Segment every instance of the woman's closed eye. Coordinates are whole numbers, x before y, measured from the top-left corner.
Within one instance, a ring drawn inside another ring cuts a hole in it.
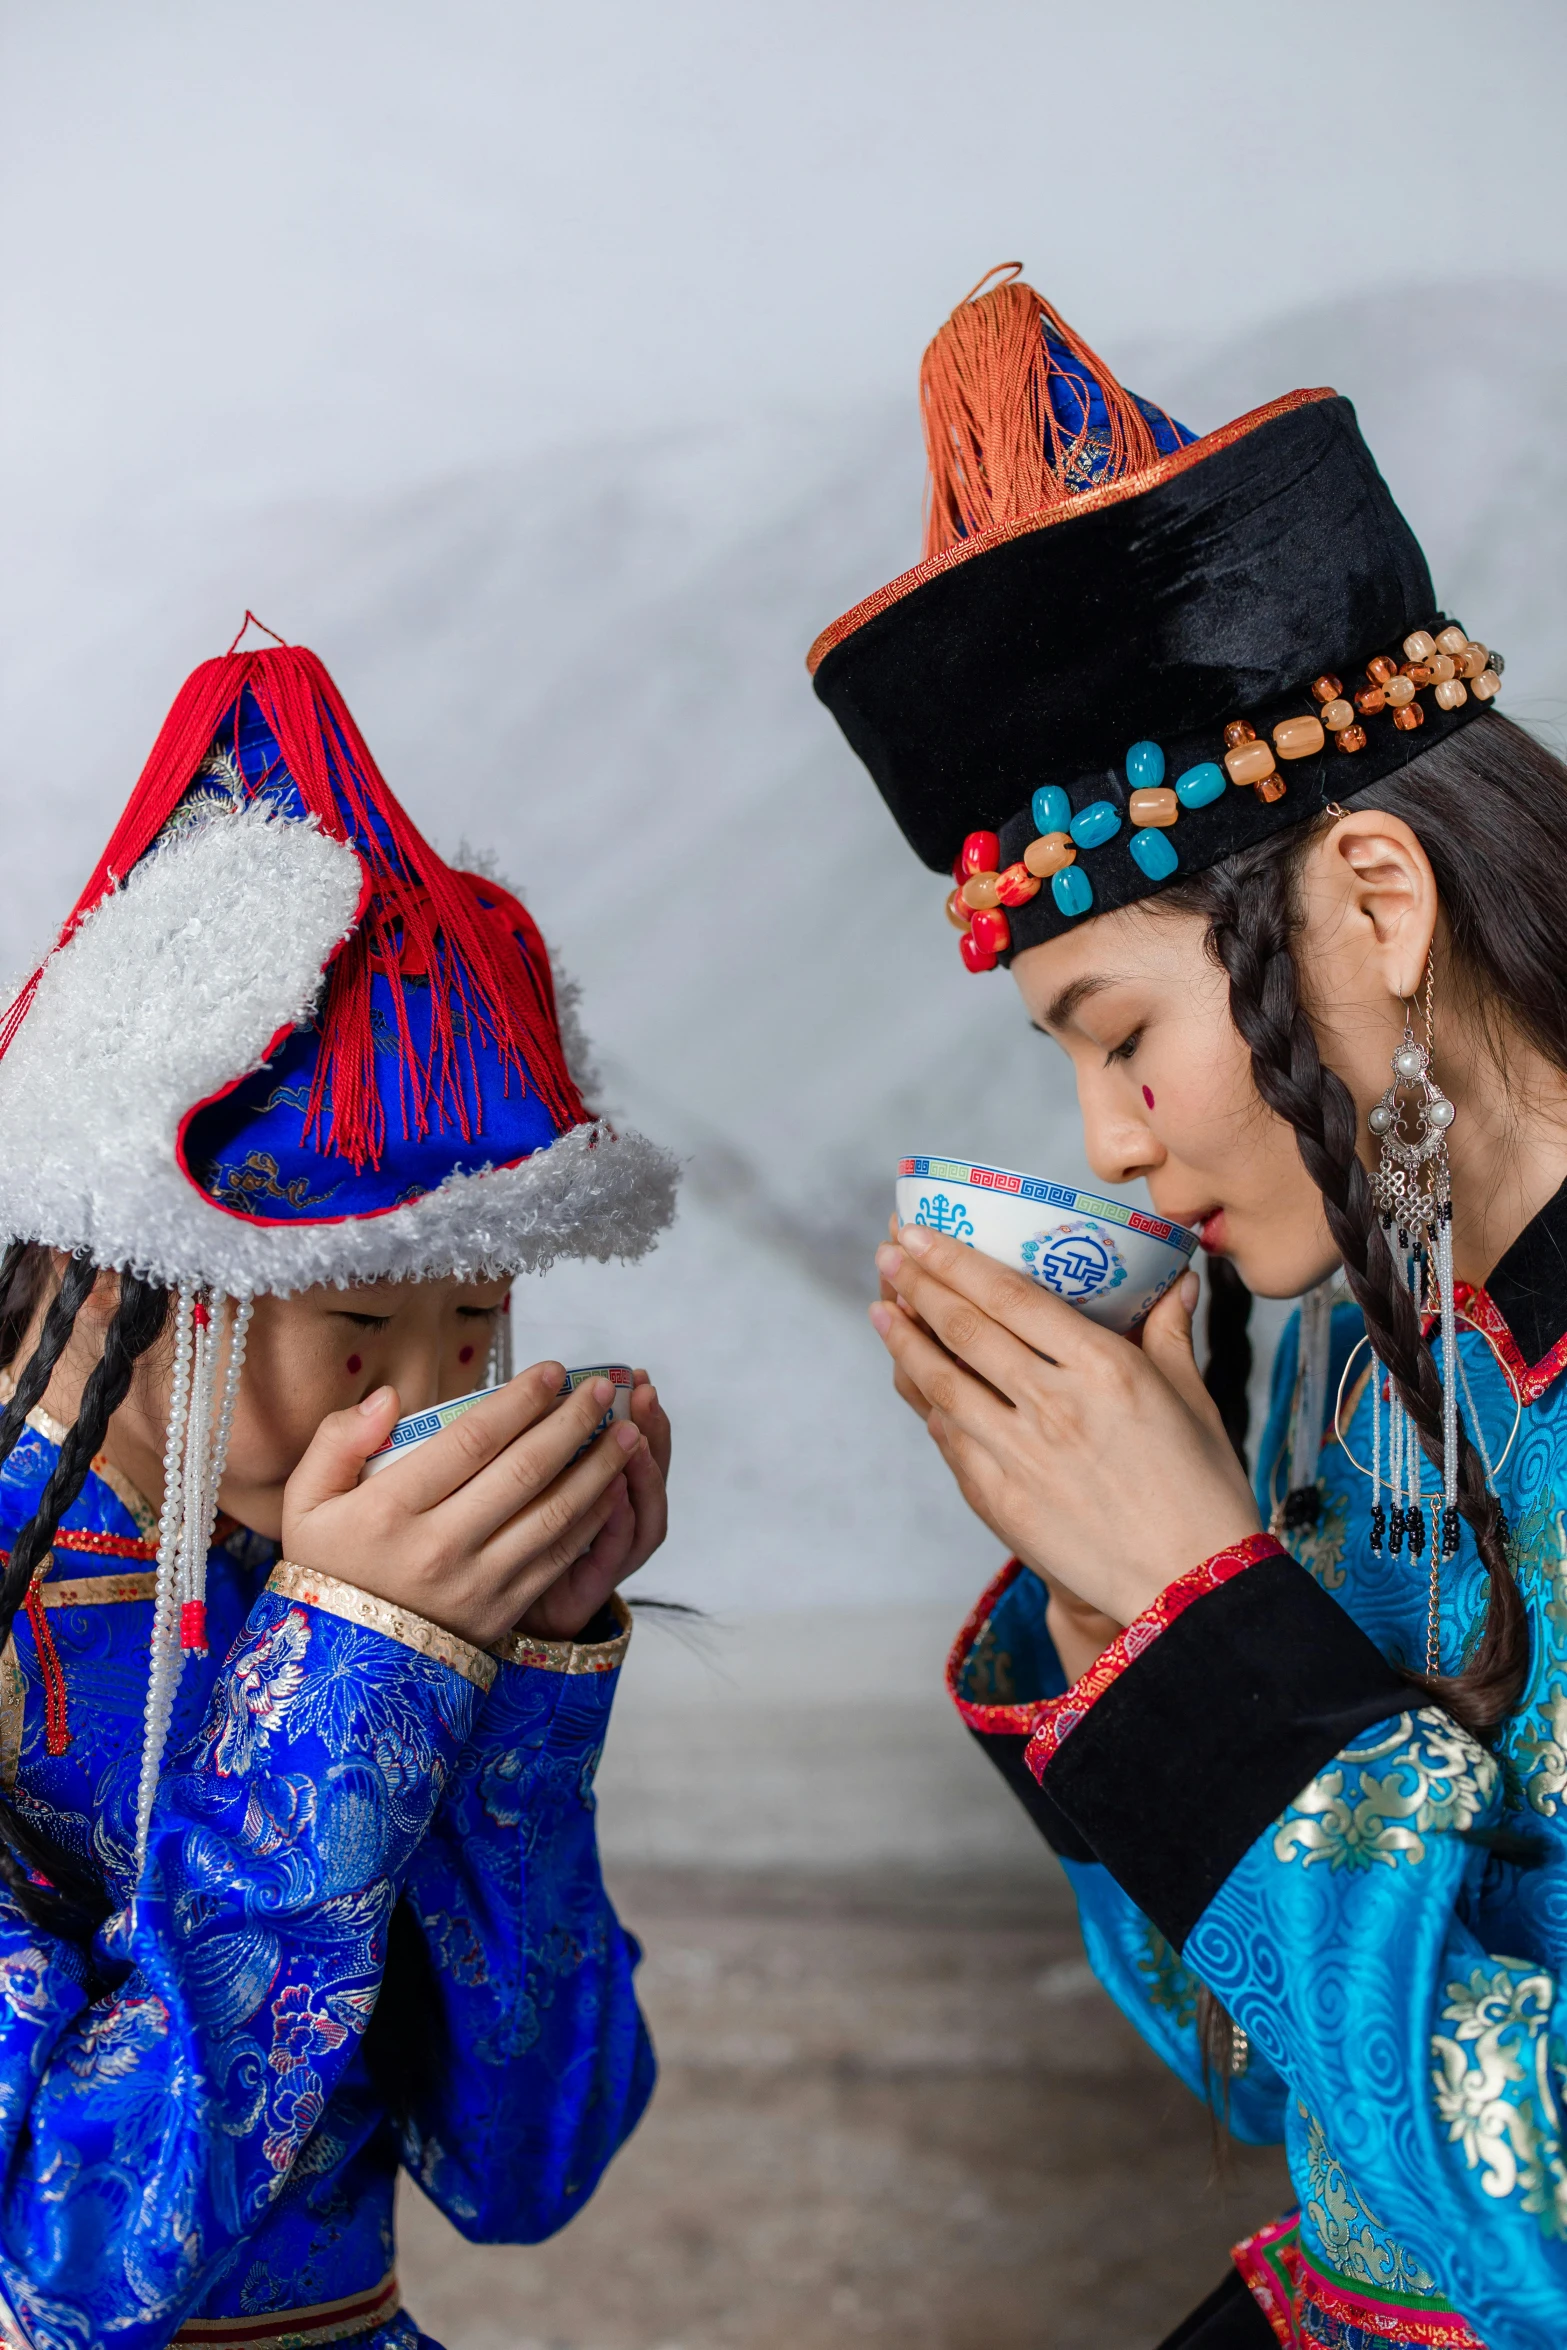
[[[1129,1062],[1136,1052],[1141,1041],[1142,1031],[1138,1028],[1119,1044],[1106,1051],[1106,1066],[1120,1062]]]

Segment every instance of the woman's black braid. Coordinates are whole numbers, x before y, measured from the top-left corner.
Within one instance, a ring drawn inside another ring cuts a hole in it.
[[[1305,1167],[1322,1193],[1329,1227],[1376,1355],[1387,1369],[1429,1460],[1442,1464],[1442,1390],[1437,1368],[1373,1207],[1369,1178],[1357,1155],[1358,1117],[1349,1090],[1320,1060],[1315,1033],[1302,1003],[1291,939],[1297,924],[1289,867],[1265,849],[1233,859],[1203,877],[1210,906],[1210,945],[1229,978],[1231,1016],[1250,1050],[1254,1081],[1264,1102],[1293,1127]],[[1479,1455],[1459,1425],[1458,1510],[1471,1529],[1490,1578],[1488,1610],[1478,1650],[1459,1676],[1433,1676],[1421,1681],[1467,1728],[1489,1730],[1506,1717],[1518,1700],[1528,1667],[1527,1620],[1507,1551],[1500,1505],[1488,1491]]]
[[[16,1538],[0,1589],[0,1649],[4,1646],[38,1564],[48,1552],[63,1516],[79,1496],[94,1458],[101,1451],[112,1417],[126,1397],[137,1361],[161,1338],[168,1317],[168,1291],[125,1273],[100,1359],[86,1380],[75,1422],[66,1435],[35,1512]],[[109,1907],[101,1883],[88,1867],[40,1839],[6,1799],[0,1798],[0,1878],[28,1919],[48,1930],[86,1939],[96,1928]],[[0,1422],[0,1460],[13,1449],[29,1412],[41,1398],[97,1275],[85,1258],[72,1258],[45,1319],[39,1343],[19,1378],[16,1393]],[[34,1882],[34,1872],[49,1878],[48,1888]]]

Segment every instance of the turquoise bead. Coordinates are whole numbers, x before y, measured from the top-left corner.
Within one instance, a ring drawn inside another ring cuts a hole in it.
[[[1174,787],[1179,802],[1185,809],[1206,806],[1224,795],[1227,780],[1224,771],[1217,762],[1207,761],[1188,769],[1178,778]]]
[[[1133,789],[1159,787],[1163,782],[1166,769],[1165,755],[1160,745],[1150,740],[1142,740],[1130,746],[1125,756],[1125,771],[1128,783]]]
[[[1072,820],[1069,826],[1070,837],[1079,848],[1094,848],[1114,837],[1121,827],[1121,812],[1111,801],[1099,800],[1081,810]]]
[[[1133,830],[1129,843],[1130,853],[1141,870],[1151,880],[1159,882],[1177,871],[1178,860],[1176,852],[1165,830],[1148,827]]]
[[[1032,817],[1037,831],[1040,835],[1067,829],[1071,816],[1070,805],[1066,792],[1059,787],[1043,786],[1035,791],[1032,798]]]
[[[1055,872],[1051,881],[1052,894],[1059,909],[1065,916],[1074,917],[1086,913],[1093,904],[1092,887],[1081,866],[1075,864]]]

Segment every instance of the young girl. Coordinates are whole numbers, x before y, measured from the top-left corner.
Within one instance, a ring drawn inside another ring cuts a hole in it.
[[[566,1254],[639,1254],[671,1212],[670,1162],[585,1111],[563,1052],[547,953],[525,909],[496,882],[444,866],[392,798],[324,668],[286,646],[207,662],[183,688],[114,837],[47,962],[15,996],[0,1032],[0,1228],[15,1236],[1,1268],[0,1880],[0,2331],[16,2346],[423,2343],[398,2300],[391,2219],[399,2162],[472,2239],[534,2241],[578,2209],[647,2102],[653,2060],[630,1986],[635,1950],[608,1906],[597,1866],[590,1787],[630,1623],[615,1588],[662,1539],[669,1428],[641,1374],[628,1420],[598,1429],[614,1389],[592,1380],[562,1402],[563,1365],[538,1363],[412,1452],[358,1482],[401,1414],[504,1378],[510,1278]]]
[[[950,907],[971,970],[1008,961],[1030,1018],[1072,1058],[1091,1162],[1107,1182],[1146,1180],[1158,1213],[1198,1227],[1216,1262],[1214,1395],[1192,1361],[1190,1275],[1130,1343],[1084,1322],[1060,1299],[929,1230],[895,1233],[874,1315],[897,1378],[977,1514],[1015,1553],[957,1643],[953,1694],[1068,1865],[1095,1970],[1150,2042],[1196,2088],[1217,2050],[1236,2131],[1285,2142],[1301,2207],[1237,2247],[1236,2272],[1169,2341],[1556,2350],[1567,2336],[1567,1892],[1567,978],[1559,881],[1567,861],[1567,769],[1493,709],[1502,660],[1446,615],[1343,399],[1298,392],[1202,440],[1124,391],[1039,298],[1012,281],[962,305],[927,356],[923,387],[933,476],[927,561],[825,632],[816,683],[927,863],[957,866]],[[1245,1428],[1237,1280],[1306,1303],[1281,1355],[1254,1496],[1229,1440]]]

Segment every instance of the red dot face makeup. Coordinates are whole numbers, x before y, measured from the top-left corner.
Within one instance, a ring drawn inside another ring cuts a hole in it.
[[[1153,1110],[1155,1106],[1155,1099],[1149,1087],[1145,1085],[1141,1089],[1145,1103],[1149,1110]]]
[[[471,1345],[466,1345],[459,1350],[459,1362],[464,1365],[472,1361],[476,1349]]]
[[[346,1368],[349,1375],[356,1375],[362,1370],[362,1358],[356,1353],[347,1358]]]

